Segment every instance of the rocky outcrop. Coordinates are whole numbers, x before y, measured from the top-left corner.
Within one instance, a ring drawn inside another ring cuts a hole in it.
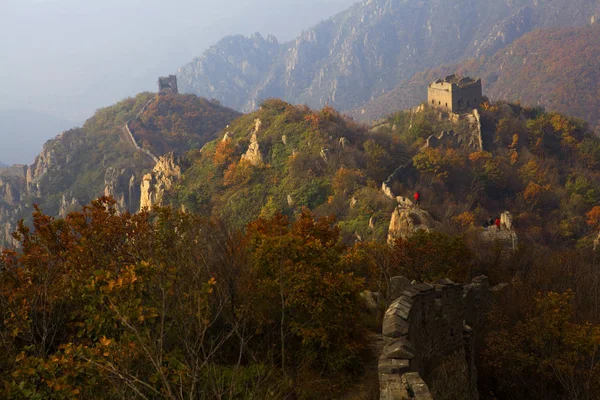
[[[174,153],[169,153],[164,156],[160,157],[152,172],[143,177],[140,188],[140,210],[142,210],[162,205],[165,193],[172,188],[177,181],[181,178],[182,174],[181,160],[175,157]]]
[[[136,212],[139,204],[140,192],[139,185],[136,181],[135,174],[131,171],[125,168],[121,169],[117,169],[113,167],[109,167],[106,171],[104,179],[104,195],[114,198],[117,203],[117,207],[119,211]]]
[[[488,242],[492,242],[499,241],[503,243],[507,249],[516,250],[518,243],[518,237],[514,227],[512,214],[508,211],[506,211],[500,215],[501,224],[499,231],[496,226],[493,226],[483,229],[480,234],[481,239]]]
[[[18,244],[16,240],[12,237],[12,232],[16,229],[17,223],[23,211],[22,203],[27,194],[26,178],[27,172],[27,166],[21,165],[16,165],[0,169],[0,246],[7,245],[12,246]]]
[[[404,205],[399,205],[392,214],[388,234],[388,242],[393,242],[396,238],[401,238],[405,239],[409,237],[419,230],[424,230],[428,232],[434,228],[437,223],[436,222],[427,211],[417,207],[408,207]]]
[[[262,123],[260,119],[255,119],[255,126],[252,132],[251,140],[248,149],[246,153],[242,155],[241,160],[244,160],[255,166],[263,163],[263,157],[261,153],[260,148],[258,141],[257,135],[261,127]]]
[[[502,291],[497,288],[490,288],[487,276],[476,277],[469,285],[462,286],[447,279],[440,280],[434,284],[410,284],[391,304],[386,311],[383,322],[384,347],[379,362],[380,399],[391,400],[414,399],[434,399],[427,385],[428,374],[444,359],[449,357],[461,365],[456,365],[456,370],[466,371],[465,381],[469,383],[469,388],[465,388],[471,399],[478,399],[477,382],[477,373],[474,360],[475,346],[474,335],[485,322],[486,316],[496,294]]]
[[[385,183],[382,183],[382,187],[381,189],[384,195],[390,199],[392,199],[392,201],[395,197],[390,186],[389,186],[387,182],[383,182]]]
[[[72,197],[72,194],[68,195],[63,194],[61,200],[59,208],[58,215],[61,219],[65,217],[71,212],[76,211],[82,207],[80,203],[76,198]]]
[[[250,144],[246,153],[242,155],[241,159],[246,161],[253,165],[259,165],[263,163],[263,159],[257,137],[256,133],[253,133],[251,139]]]

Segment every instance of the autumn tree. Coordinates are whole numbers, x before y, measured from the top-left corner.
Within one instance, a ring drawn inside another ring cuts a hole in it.
[[[586,214],[587,218],[587,224],[594,230],[599,230],[600,228],[600,206],[595,206]]]
[[[600,364],[598,360],[598,352],[600,348],[600,326],[596,324],[573,322],[572,291],[561,293],[550,292],[538,295],[533,305],[523,320],[512,327],[493,332],[488,337],[485,353],[487,365],[494,370],[499,384],[499,394],[504,393],[516,398],[575,399],[596,399],[600,394]]]
[[[259,325],[259,329],[272,337],[273,345],[277,347],[278,361],[284,373],[294,375],[302,360],[332,373],[353,366],[361,346],[360,329],[357,325],[357,296],[364,283],[352,273],[345,270],[340,258],[344,249],[339,240],[339,228],[332,226],[333,218],[316,219],[308,210],[304,209],[294,222],[280,214],[269,220],[260,219],[250,224],[247,233],[251,255],[250,264],[251,277],[248,292],[249,300],[245,309]]]
[[[471,258],[471,254],[465,242],[459,237],[449,236],[436,231],[428,232],[421,230],[406,239],[399,238],[394,242],[392,250],[392,261],[396,268],[396,273],[412,280],[423,282],[430,282],[442,278],[449,278],[458,282],[464,282],[468,276],[469,261]]]

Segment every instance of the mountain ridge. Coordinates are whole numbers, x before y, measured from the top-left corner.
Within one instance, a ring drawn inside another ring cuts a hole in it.
[[[567,2],[563,0],[531,1],[483,1],[461,0],[457,2],[438,0],[427,2],[388,0],[370,0],[357,4],[305,31],[293,41],[279,44],[273,36],[266,39],[259,35],[226,37],[199,57],[179,69],[178,74],[182,90],[218,100],[224,104],[244,112],[254,110],[261,101],[273,97],[319,109],[328,104],[342,111],[353,109],[385,93],[424,68],[431,68],[468,57],[493,54],[519,37],[535,28],[553,26],[584,25],[600,17],[600,4],[585,1]]]
[[[425,100],[427,95],[427,85],[436,79],[453,73],[482,78],[484,94],[494,100],[502,100],[540,106],[585,119],[596,131],[600,133],[600,100],[597,94],[600,90],[600,61],[594,56],[600,52],[600,24],[594,24],[589,26],[562,28],[548,28],[534,31],[526,34],[507,47],[490,56],[467,59],[459,63],[440,66],[417,74],[391,91],[350,112],[351,116],[357,119],[367,121],[380,119],[398,110],[413,107]]]
[[[18,220],[24,217],[27,221],[31,219],[32,204],[37,204],[50,215],[63,216],[100,196],[109,195],[115,198],[120,211],[138,212],[140,208],[141,186],[145,175],[152,170],[156,163],[148,154],[155,154],[159,157],[171,153],[178,155],[193,149],[199,149],[207,142],[213,139],[239,113],[213,102],[190,95],[168,95],[160,96],[150,93],[142,93],[133,98],[128,98],[110,107],[100,109],[80,127],[66,131],[45,143],[43,149],[31,165],[20,165],[0,170],[0,243],[12,243],[10,235],[15,228]],[[133,133],[130,138],[123,129],[126,125],[131,127]],[[140,115],[141,109],[146,111]]]

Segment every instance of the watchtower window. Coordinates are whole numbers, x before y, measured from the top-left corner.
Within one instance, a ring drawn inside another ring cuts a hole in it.
[[[434,100],[432,100],[432,105],[434,105]]]
[[[445,106],[448,107],[448,103],[445,103]]]
[[[438,105],[441,105],[441,101],[438,101]]]

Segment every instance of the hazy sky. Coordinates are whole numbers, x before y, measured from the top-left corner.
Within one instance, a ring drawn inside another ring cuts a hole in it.
[[[247,35],[257,31],[265,35],[271,33],[281,41],[292,39],[303,29],[346,8],[357,0],[0,0],[0,75],[3,81],[0,99],[0,109],[31,109],[74,121],[83,121],[97,109],[144,90],[154,90],[157,76],[175,73],[178,67],[198,56],[208,47],[225,35],[241,33]]]

